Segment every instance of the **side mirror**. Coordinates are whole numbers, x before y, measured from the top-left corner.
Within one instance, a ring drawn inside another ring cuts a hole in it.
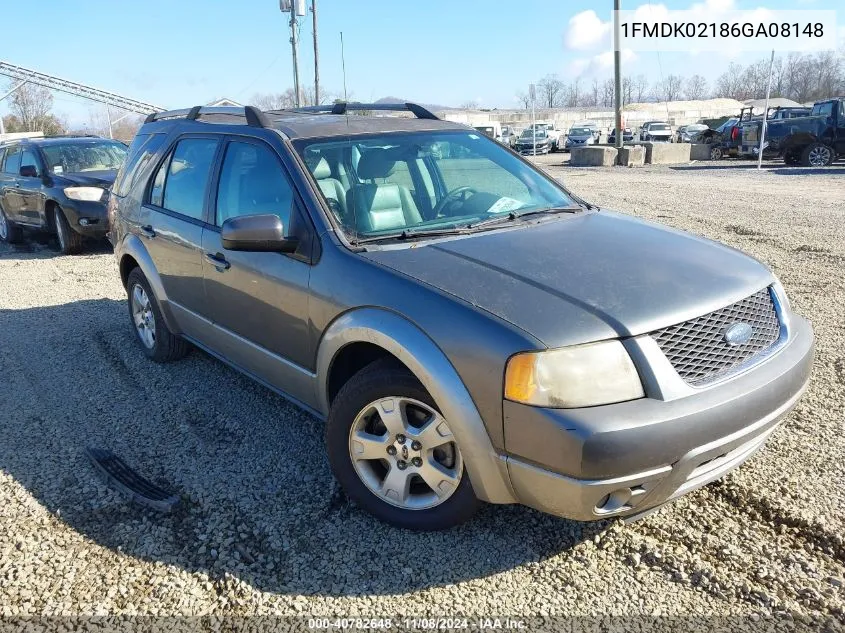
[[[38,176],[37,169],[34,165],[25,165],[20,167],[20,177],[29,177],[34,178]]]
[[[290,237],[285,237],[283,224],[280,218],[274,214],[260,214],[231,218],[225,221],[221,228],[221,237],[222,245],[226,250],[240,251],[293,253],[299,244],[298,238]]]

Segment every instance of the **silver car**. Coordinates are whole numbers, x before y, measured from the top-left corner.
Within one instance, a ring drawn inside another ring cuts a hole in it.
[[[416,104],[338,104],[299,112],[262,112],[253,108],[193,108],[150,116],[133,142],[112,192],[110,235],[128,300],[128,318],[141,352],[155,362],[173,361],[197,346],[324,420],[326,447],[332,471],[350,499],[384,521],[409,529],[440,530],[469,519],[482,503],[519,503],[574,520],[637,516],[726,474],[759,450],[798,401],[809,380],[814,348],[811,325],[791,309],[782,285],[765,265],[731,247],[588,204],[504,146],[466,126],[441,120]],[[351,109],[407,108],[417,117],[343,116]]]

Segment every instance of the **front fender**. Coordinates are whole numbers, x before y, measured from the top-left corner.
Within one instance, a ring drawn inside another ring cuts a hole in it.
[[[158,303],[167,328],[175,334],[181,333],[170,307],[168,298],[160,277],[150,255],[141,239],[133,234],[128,234],[122,241],[119,249],[115,249],[118,258],[118,262],[121,272],[123,268],[123,262],[126,257],[131,257],[138,264],[148,281]]]
[[[469,393],[455,369],[440,348],[416,325],[394,312],[376,308],[361,308],[343,314],[328,327],[321,340],[317,355],[317,401],[321,411],[327,415],[329,410],[328,379],[333,360],[343,347],[351,343],[364,342],[375,344],[394,355],[413,372],[430,394],[449,423],[460,447],[476,496],[491,503],[511,503],[515,502],[504,460],[496,453],[481,417]]]

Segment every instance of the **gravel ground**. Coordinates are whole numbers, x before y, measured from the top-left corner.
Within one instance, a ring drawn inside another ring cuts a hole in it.
[[[726,242],[760,258],[779,274],[797,310],[812,320],[819,343],[811,387],[787,423],[752,461],[726,479],[690,495],[639,522],[578,524],[517,507],[487,507],[470,524],[443,534],[412,534],[386,527],[348,504],[336,489],[323,451],[321,423],[200,352],[166,367],[147,362],[133,341],[115,261],[105,249],[85,256],[61,257],[49,243],[0,252],[0,615],[199,614],[438,615],[604,615],[751,616],[787,613],[841,622],[845,617],[845,441],[843,435],[845,400],[845,170],[747,169],[743,163],[626,169],[567,168],[557,154],[537,160],[590,201]],[[161,516],[132,505],[99,481],[82,453],[88,445],[112,449],[142,473],[177,490],[185,500],[177,513]]]

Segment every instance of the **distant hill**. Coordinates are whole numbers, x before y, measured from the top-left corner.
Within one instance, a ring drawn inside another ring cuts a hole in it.
[[[374,101],[378,104],[392,104],[405,103],[413,100],[404,99],[391,96],[387,96]],[[422,103],[418,103],[423,107],[431,111],[438,111],[455,109],[454,107],[434,104]]]

